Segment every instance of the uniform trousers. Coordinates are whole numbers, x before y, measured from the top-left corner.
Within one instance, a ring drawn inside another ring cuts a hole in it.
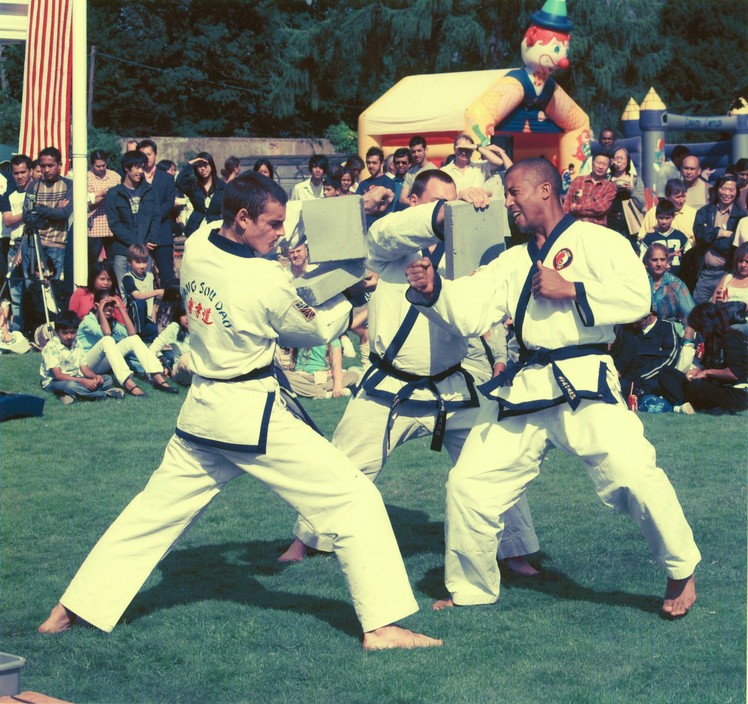
[[[614,404],[584,400],[575,412],[566,404],[525,415],[497,420],[493,412],[485,412],[468,438],[458,462],[450,474],[447,485],[445,574],[447,587],[456,605],[492,604],[499,598],[500,576],[495,557],[504,526],[502,515],[522,497],[528,483],[538,475],[541,462],[552,444],[583,460],[596,492],[606,506],[628,514],[640,527],[657,561],[664,566],[670,578],[679,579],[689,577],[700,560],[700,554],[675,493],[665,473],[656,466],[655,449],[645,438],[641,420],[622,403]]]
[[[110,336],[104,336],[85,354],[84,363],[90,367],[92,371],[98,374],[111,370],[118,383],[123,384],[133,374],[124,357],[129,354],[133,354],[146,374],[156,374],[162,372],[163,368],[154,353],[150,351],[143,341],[137,335],[131,335],[117,342]]]
[[[134,498],[97,543],[60,600],[65,607],[103,631],[111,631],[152,570],[230,480],[247,473],[257,478],[309,520],[318,532],[329,535],[348,584],[355,610],[365,632],[400,620],[418,610],[382,498],[374,485],[365,478],[338,449],[292,415],[277,396],[269,421],[267,451],[263,454],[226,450],[196,444],[173,436],[166,448],[163,460],[142,492]]]
[[[412,439],[431,436],[434,428],[435,416],[433,410],[415,409],[407,403],[401,405],[395,415],[390,434],[390,448],[387,447],[387,421],[390,409],[389,403],[370,397],[362,390],[357,397],[350,401],[332,439],[333,445],[341,450],[365,476],[374,483],[393,449]],[[531,554],[540,549],[526,497],[521,499],[506,515],[506,530],[498,550],[499,559]],[[467,437],[479,416],[480,408],[464,408],[448,413],[444,445],[455,464]],[[300,516],[294,528],[295,535],[306,545],[315,549],[329,552],[331,548],[327,538],[316,534],[312,527]],[[493,415],[497,413],[495,405],[491,404]],[[424,464],[428,464],[428,454],[423,458]],[[498,552],[494,548],[494,563]]]

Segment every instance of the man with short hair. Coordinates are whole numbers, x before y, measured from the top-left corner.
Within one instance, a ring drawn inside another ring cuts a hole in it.
[[[697,210],[705,205],[709,203],[710,188],[706,181],[701,178],[702,169],[699,157],[692,155],[688,155],[683,158],[680,171],[682,179],[686,187],[686,204]]]
[[[616,186],[608,179],[611,157],[608,152],[598,152],[592,156],[592,171],[587,175],[580,175],[572,181],[563,204],[563,210],[580,220],[605,226],[608,212],[615,201],[617,190]]]
[[[291,200],[305,200],[318,199],[324,197],[323,188],[323,179],[328,169],[329,163],[327,158],[323,155],[315,154],[309,159],[308,166],[310,173],[310,178],[294,186],[292,191]]]
[[[384,187],[392,191],[394,190],[393,180],[383,172],[384,162],[384,154],[381,148],[375,146],[367,150],[365,162],[370,176],[359,183],[356,194],[363,196],[370,190],[378,186]],[[370,228],[375,221],[382,217],[385,213],[378,214],[366,214],[366,222],[367,228]]]
[[[674,204],[675,210],[672,227],[686,235],[692,247],[695,243],[695,238],[693,228],[697,210],[686,204],[686,185],[678,177],[668,181],[665,187],[664,197]],[[656,206],[647,211],[643,219],[638,235],[640,241],[655,230],[657,225]]]
[[[22,267],[23,248],[28,246],[24,238],[23,207],[28,186],[32,183],[31,172],[31,159],[25,155],[16,155],[10,160],[11,174],[15,185],[10,187],[0,199],[0,216],[2,220],[2,233],[3,243],[8,242],[8,247],[6,257],[7,264],[6,275],[8,281],[12,308],[13,321],[19,329],[24,330],[22,315],[22,296],[25,285],[25,279]]]
[[[415,134],[409,141],[409,149],[411,154],[412,164],[405,177],[405,182],[399,198],[400,202],[404,207],[408,207],[409,202],[408,199],[410,189],[416,176],[422,171],[439,168],[435,164],[428,160],[427,155],[427,143],[424,137]]]
[[[392,205],[394,210],[400,210],[407,206],[400,204],[401,195],[405,187],[406,181],[411,165],[411,151],[406,148],[399,148],[394,151],[393,158],[394,176],[390,185],[394,193]]]
[[[498,409],[486,405],[447,482],[445,578],[450,597],[435,602],[434,609],[494,603],[499,598],[500,576],[494,555],[503,527],[502,514],[524,495],[527,485],[537,476],[546,453],[554,445],[582,459],[602,503],[630,516],[639,525],[657,562],[666,569],[667,580],[662,612],[672,618],[685,615],[697,598],[693,573],[701,557],[670,481],[656,463],[655,450],[644,437],[642,422],[627,407],[621,395],[617,375],[607,349],[615,335],[615,326],[641,319],[651,308],[651,293],[647,274],[626,239],[606,228],[565,216],[560,203],[561,178],[555,167],[544,158],[521,160],[505,174],[506,208],[520,231],[530,236],[528,243],[512,247],[475,275],[443,282],[427,257],[413,262],[406,271],[411,287],[406,296],[425,317],[458,335],[476,337],[508,315],[513,319],[519,360],[483,390],[498,401]]]
[[[273,369],[273,354],[279,338],[296,347],[325,344],[343,333],[349,322],[351,306],[342,295],[314,309],[300,299],[279,263],[266,259],[284,233],[286,194],[279,185],[253,171],[234,178],[223,193],[223,224],[211,231],[200,229],[187,240],[181,271],[181,289],[190,321],[192,383],[161,464],[147,484],[100,539],[39,631],[58,634],[81,620],[110,632],[153,569],[229,481],[248,473],[256,477],[325,533],[331,536],[363,630],[364,650],[441,646],[441,641],[393,625],[418,610],[382,498],[372,483],[365,480],[344,454],[291,413],[282,397]]]
[[[655,192],[658,197],[666,197],[665,192],[668,181],[672,179],[680,179],[680,170],[683,158],[690,154],[690,150],[684,145],[676,145],[671,152],[671,159],[661,164],[656,177]]]
[[[48,257],[53,263],[55,271],[54,278],[59,279],[63,277],[69,222],[73,212],[73,194],[72,181],[61,176],[62,158],[61,152],[56,147],[48,147],[40,151],[39,160],[42,177],[27,188],[23,209],[23,222],[38,232],[41,249],[41,259],[44,263]],[[34,269],[37,263],[31,260],[36,256],[31,246],[24,256],[23,266],[25,278],[32,280],[30,273]]]
[[[609,127],[606,127],[600,130],[600,136],[598,142],[599,146],[596,153],[603,152],[608,153],[612,158],[616,148],[617,136],[616,131]],[[585,176],[591,174],[594,157],[594,155],[587,158],[581,165],[578,172],[578,176]],[[636,175],[637,171],[634,163],[632,159],[629,166],[631,175]]]
[[[418,437],[432,437],[432,449],[440,450],[442,443],[455,463],[466,438],[480,412],[479,397],[473,377],[461,368],[460,363],[467,353],[467,341],[423,316],[405,300],[407,266],[423,248],[431,248],[433,257],[441,259],[443,235],[444,201],[454,201],[458,196],[453,179],[441,170],[424,170],[416,178],[410,193],[410,208],[379,219],[368,232],[369,256],[366,267],[379,275],[378,284],[369,301],[369,335],[372,365],[365,374],[355,397],[350,402],[331,440],[372,482],[376,481],[392,451],[401,444]],[[523,556],[539,549],[528,505],[525,499],[506,516],[509,527],[497,553],[511,570],[530,576],[536,572]],[[331,551],[330,535],[322,535],[302,513],[294,529],[296,539],[279,561],[299,561],[306,555],[307,547]],[[460,192],[461,197],[477,207],[487,207],[490,200],[480,188]]]
[[[102,250],[106,253],[106,258],[111,260],[113,255],[112,248],[113,242],[112,233],[108,225],[104,202],[108,191],[121,183],[120,175],[116,172],[107,168],[107,162],[106,153],[102,150],[97,149],[90,154],[90,169],[87,173],[88,185],[88,225],[89,267],[101,257]]]
[[[153,187],[156,193],[160,211],[160,225],[157,239],[146,245],[150,252],[159,274],[159,285],[164,288],[174,281],[175,276],[174,267],[173,244],[172,213],[175,207],[177,193],[174,178],[165,172],[156,168],[158,151],[156,143],[152,140],[146,139],[138,143],[138,150],[146,156],[146,162],[143,172],[145,182]]]
[[[449,174],[454,181],[458,192],[470,188],[482,188],[488,179],[490,179],[495,171],[507,163],[508,158],[504,150],[496,145],[489,145],[485,147],[477,146],[470,135],[464,133],[457,136],[454,142],[454,161],[442,167],[442,171]],[[472,161],[473,155],[477,151],[483,159],[476,161]]]

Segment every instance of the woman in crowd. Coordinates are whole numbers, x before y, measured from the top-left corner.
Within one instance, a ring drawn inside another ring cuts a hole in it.
[[[712,298],[712,303],[722,303],[739,302],[748,305],[748,242],[743,242],[734,253],[732,272],[725,275],[720,281]],[[731,325],[748,336],[748,323],[734,323]]]
[[[275,180],[275,172],[272,163],[268,160],[263,158],[255,161],[253,167],[253,171],[257,172],[264,176],[271,179],[271,180]]]
[[[644,261],[650,281],[652,296],[652,307],[660,319],[667,320],[674,323],[680,336],[684,337],[685,329],[689,315],[695,304],[686,284],[668,271],[668,250],[666,246],[659,243],[654,243],[645,251]]]
[[[342,168],[340,175],[340,196],[348,196],[354,194],[352,190],[354,184],[354,180],[353,175],[347,168]]]
[[[189,321],[183,299],[180,297],[173,306],[171,312],[171,321],[164,330],[154,341],[150,346],[150,351],[154,353],[162,362],[166,361],[165,368],[170,370],[170,375],[175,382],[183,387],[191,384],[192,376],[189,364],[189,354],[190,350],[189,337]],[[170,354],[168,358],[164,353],[165,347],[170,347]]]
[[[188,197],[193,207],[193,212],[189,217],[185,226],[184,235],[188,237],[204,222],[210,223],[221,220],[223,190],[225,186],[224,182],[218,178],[217,171],[212,155],[207,152],[200,152],[194,159],[190,160],[178,176],[176,180],[176,187],[183,194]]]
[[[90,269],[87,286],[78,288],[72,295],[68,304],[68,309],[76,313],[81,322],[93,309],[95,296],[99,294],[107,294],[114,297],[117,302],[114,312],[115,320],[124,325],[124,320],[120,312],[124,304],[113,268],[109,260],[102,260],[94,263]]]
[[[626,201],[632,201],[634,207],[640,214],[644,207],[644,195],[643,186],[636,173],[632,172],[630,155],[627,149],[619,146],[613,153],[610,169],[610,181],[616,185],[617,191],[614,202],[607,214],[607,226],[634,241],[638,232],[638,228],[633,232],[629,229],[624,210]]]
[[[225,162],[224,167],[221,171],[222,177],[224,182],[227,183],[231,182],[241,171],[241,162],[236,156],[229,156]]]
[[[696,305],[689,316],[689,325],[702,336],[704,341],[704,352],[701,362],[702,368],[691,368],[685,374],[675,369],[665,369],[660,374],[660,381],[664,395],[674,406],[676,412],[691,414],[701,411],[722,412],[735,412],[748,409],[748,368],[747,339],[741,332],[730,327],[727,311],[724,307],[707,302]]]
[[[737,224],[747,214],[736,203],[738,188],[737,178],[731,174],[725,174],[717,180],[712,197],[712,203],[701,208],[697,212],[694,223],[694,233],[697,245],[698,275],[693,293],[694,300],[698,303],[709,301],[726,271],[731,270],[735,235]]]

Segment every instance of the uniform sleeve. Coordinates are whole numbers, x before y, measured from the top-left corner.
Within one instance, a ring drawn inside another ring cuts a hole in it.
[[[273,292],[273,299],[268,309],[268,322],[278,335],[278,344],[285,347],[311,347],[325,344],[341,336],[349,327],[352,306],[343,295],[338,295],[320,306],[312,307],[300,298],[285,273],[279,268],[271,274],[266,290]]]
[[[589,246],[585,254],[593,264],[593,276],[584,282],[574,282],[576,293],[576,306],[584,326],[612,325],[633,322],[640,319],[651,310],[651,291],[646,269],[633,251],[627,239],[610,232],[606,235],[604,231],[600,233],[590,233]]]
[[[435,243],[443,237],[436,231],[435,222],[438,211],[439,204],[424,204],[389,214],[377,220],[371,227],[368,234],[369,254],[367,265],[372,271],[380,272],[385,264],[416,252]]]

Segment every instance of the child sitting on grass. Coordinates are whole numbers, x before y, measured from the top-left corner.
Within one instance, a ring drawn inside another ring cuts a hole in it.
[[[114,388],[111,376],[95,374],[83,361],[83,352],[76,340],[79,324],[78,316],[73,311],[63,311],[56,317],[55,324],[55,334],[42,349],[42,359],[40,367],[41,383],[43,388],[59,396],[63,404],[68,405],[77,400],[99,400],[107,398],[124,398],[124,392],[120,389]]]
[[[190,386],[192,379],[192,375],[189,364],[190,345],[189,340],[188,317],[182,296],[173,303],[171,321],[163,331],[150,346],[150,350],[163,362],[162,353],[168,345],[171,349],[169,364],[164,364],[165,370],[170,367],[170,374],[173,381],[182,386]]]
[[[127,257],[129,271],[122,277],[122,284],[130,315],[138,335],[146,342],[151,342],[156,338],[158,331],[154,321],[153,311],[155,298],[163,296],[164,292],[162,288],[154,290],[154,278],[152,273],[148,271],[149,255],[148,249],[143,244],[133,244],[128,249]]]
[[[137,397],[145,395],[132,378],[133,373],[124,357],[132,352],[156,390],[174,394],[179,392],[168,384],[162,373],[162,367],[155,355],[150,351],[136,334],[133,324],[122,303],[104,292],[96,294],[94,308],[82,321],[77,334],[77,339],[84,353],[84,362],[96,372],[112,371],[119,384],[130,394]],[[124,326],[114,320],[114,309],[118,306],[125,321]]]

